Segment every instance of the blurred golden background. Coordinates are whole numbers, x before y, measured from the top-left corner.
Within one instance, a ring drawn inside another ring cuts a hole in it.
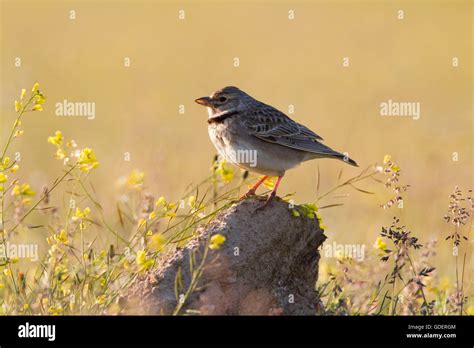
[[[378,207],[390,197],[382,186],[370,180],[358,186],[378,194],[369,196],[347,188],[341,191],[350,195],[343,199],[328,199],[326,204],[343,202],[345,206],[322,210],[330,243],[366,244],[370,249],[382,226],[390,223],[395,214],[424,242],[435,237],[441,241],[438,267],[447,271],[453,267],[450,244],[442,242],[452,227],[443,221],[450,194],[456,184],[466,191],[473,186],[472,33],[472,1],[362,1],[280,1],[276,2],[258,1],[233,2],[193,1],[182,3],[169,1],[2,1],[1,5],[1,123],[2,147],[15,116],[13,105],[20,89],[39,81],[47,99],[44,112],[27,114],[23,120],[25,136],[14,144],[13,150],[21,153],[21,177],[38,191],[59,175],[63,167],[53,157],[54,150],[45,140],[59,128],[67,138],[94,149],[101,166],[91,175],[99,196],[109,214],[115,214],[113,202],[117,199],[116,180],[136,169],[144,171],[147,189],[157,195],[177,200],[189,184],[198,182],[207,176],[215,150],[207,135],[206,111],[193,100],[228,85],[235,85],[262,101],[288,112],[289,105],[294,105],[293,119],[306,125],[324,138],[326,144],[339,151],[349,153],[362,168],[381,161],[387,153],[401,166],[403,181],[411,185],[405,196],[404,208],[387,211]],[[295,192],[296,204],[315,200],[317,164],[321,167],[321,192],[334,187],[340,168],[344,168],[343,177],[355,175],[360,171],[334,159],[308,162],[286,174],[279,195]],[[421,116],[418,121],[408,117],[381,117],[379,104],[389,100],[421,103]],[[96,118],[55,116],[55,103],[64,101],[95,102]],[[130,153],[131,161],[124,161],[124,153]],[[458,161],[453,161],[453,153],[458,153]],[[342,65],[346,56],[350,66]],[[460,64],[452,66],[455,56]],[[128,57],[131,66],[124,66]]]

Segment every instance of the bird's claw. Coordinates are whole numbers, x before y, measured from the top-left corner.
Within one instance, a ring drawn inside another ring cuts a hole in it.
[[[253,189],[249,190],[248,192],[241,196],[239,200],[243,200],[256,195],[256,194],[255,190],[251,190]]]
[[[256,211],[260,211],[264,209],[274,200],[275,196],[274,192],[272,192],[268,198],[266,200],[264,204],[256,209]]]

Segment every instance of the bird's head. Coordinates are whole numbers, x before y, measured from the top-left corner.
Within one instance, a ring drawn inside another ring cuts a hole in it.
[[[250,96],[236,87],[228,86],[217,91],[207,97],[202,97],[195,100],[195,102],[201,105],[208,107],[210,115],[224,112],[229,111],[235,111],[246,107],[250,103],[254,102],[254,99]]]

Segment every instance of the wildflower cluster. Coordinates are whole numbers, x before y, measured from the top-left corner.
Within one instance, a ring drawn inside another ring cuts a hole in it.
[[[28,111],[40,111],[44,110],[42,106],[47,98],[40,92],[38,83],[35,83],[30,91],[32,92],[29,99],[26,99],[26,89],[22,89],[20,95],[20,100],[15,100],[15,111],[18,113],[22,113]]]
[[[393,193],[393,197],[384,204],[380,206],[385,209],[389,208],[396,204],[399,206],[403,206],[403,201],[402,192],[407,191],[410,186],[409,184],[403,185],[399,183],[400,179],[401,171],[400,167],[393,161],[390,155],[385,155],[383,162],[383,167],[378,167],[379,171],[383,172],[384,174],[389,176],[385,183],[385,187],[391,189]]]
[[[444,218],[445,221],[454,225],[454,230],[451,234],[446,237],[446,240],[452,239],[455,246],[459,246],[461,242],[461,238],[465,240],[469,240],[467,236],[461,234],[460,230],[461,226],[465,225],[470,218],[474,209],[474,200],[472,196],[472,190],[468,190],[468,196],[464,197],[462,190],[456,185],[453,192],[450,196],[450,200],[448,206],[448,210]]]
[[[98,167],[99,163],[95,154],[93,150],[89,148],[85,148],[81,150],[77,149],[77,143],[72,139],[65,143],[65,148],[63,145],[63,135],[61,131],[57,130],[53,136],[49,136],[47,140],[50,144],[54,145],[57,149],[55,154],[55,158],[59,160],[63,160],[63,164],[66,165],[70,163],[71,159],[76,159],[74,166],[76,166],[82,171],[90,171],[90,170]]]
[[[373,244],[374,253],[363,263],[355,263],[345,259],[337,258],[339,268],[326,263],[321,264],[320,275],[321,284],[317,289],[324,304],[323,309],[318,313],[343,315],[352,314],[426,315],[473,314],[474,306],[468,304],[468,298],[463,290],[464,264],[462,270],[458,270],[457,247],[461,241],[468,238],[460,230],[472,217],[473,202],[471,189],[466,196],[457,186],[450,198],[445,221],[454,226],[454,230],[446,239],[453,239],[456,258],[455,271],[456,282],[453,286],[448,277],[444,276],[440,279],[430,260],[436,256],[436,241],[430,241],[423,246],[408,228],[400,223],[400,219],[395,217],[391,225],[383,228]],[[403,203],[402,192],[406,192],[410,185],[400,184],[401,169],[388,155],[384,157],[383,166],[375,167],[375,171],[389,176],[385,182],[380,180],[373,174],[363,174],[345,181],[317,199],[323,198],[338,189],[368,177],[382,183],[393,192],[394,197],[380,207],[389,208],[396,204],[401,208]],[[386,274],[381,280],[373,274]],[[367,192],[354,187],[357,191]],[[335,206],[339,204],[328,205]]]
[[[385,248],[384,253],[385,251],[386,255],[380,259],[383,261],[387,261],[392,255],[398,260],[404,260],[407,256],[409,249],[412,248],[415,250],[420,248],[422,245],[418,242],[418,238],[412,236],[410,231],[406,230],[406,226],[400,226],[399,224],[400,220],[398,218],[394,217],[392,224],[388,227],[382,227],[380,234],[381,238],[386,238],[392,241],[396,249],[395,251]],[[382,242],[378,245],[383,245]]]

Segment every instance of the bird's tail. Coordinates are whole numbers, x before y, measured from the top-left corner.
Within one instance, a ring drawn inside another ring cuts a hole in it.
[[[310,151],[308,149],[306,160],[321,158],[332,158],[340,160],[345,162],[351,165],[358,167],[358,164],[346,154],[340,153],[321,143],[317,142],[313,142]]]

